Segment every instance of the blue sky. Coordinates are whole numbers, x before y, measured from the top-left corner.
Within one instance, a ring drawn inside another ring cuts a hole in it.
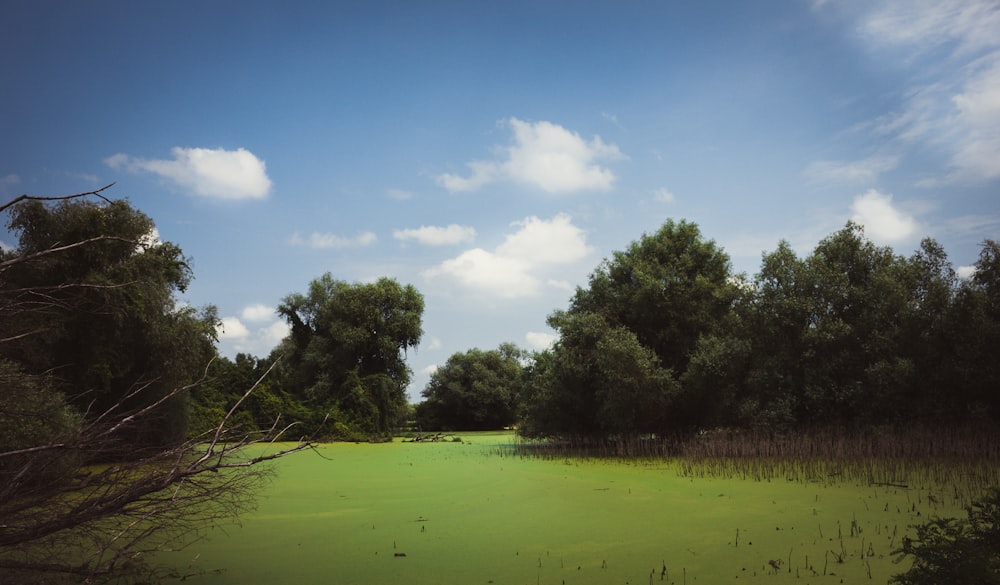
[[[693,221],[730,254],[735,272],[757,273],[762,255],[785,238],[802,256],[852,218],[865,226],[867,236],[908,256],[927,235],[941,241],[957,268],[974,263],[982,240],[1000,236],[1000,3],[983,0],[824,1],[320,2],[166,2],[6,0],[0,6],[0,196],[69,194],[117,182],[110,196],[128,199],[155,220],[161,238],[177,243],[192,259],[196,279],[182,300],[193,305],[216,304],[225,320],[219,350],[266,355],[286,331],[273,307],[325,272],[352,283],[390,276],[425,294],[424,341],[408,360],[416,375],[409,394],[415,401],[434,367],[459,350],[494,348],[505,340],[534,350],[553,340],[544,318],[567,301],[601,260],[672,218]],[[16,244],[10,233],[0,232],[2,246]]]

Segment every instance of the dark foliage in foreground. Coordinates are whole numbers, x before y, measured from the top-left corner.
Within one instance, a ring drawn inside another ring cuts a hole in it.
[[[909,570],[892,578],[891,583],[902,585],[935,585],[946,583],[977,585],[991,585],[1000,584],[1000,489],[994,488],[990,493],[967,508],[967,519],[934,519],[916,527],[916,536],[904,538],[902,546],[895,554],[912,558],[913,564]]]

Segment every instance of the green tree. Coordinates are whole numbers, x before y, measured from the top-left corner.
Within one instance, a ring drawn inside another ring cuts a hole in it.
[[[521,433],[526,436],[560,436],[574,438],[599,438],[671,431],[673,405],[679,393],[679,387],[670,370],[663,369],[657,355],[640,343],[632,331],[624,327],[610,325],[600,314],[555,312],[549,319],[549,324],[560,332],[560,338],[551,349],[538,354],[526,377]]]
[[[292,330],[280,349],[286,354],[282,366],[282,379],[285,389],[304,400],[311,408],[329,411],[335,420],[355,430],[374,435],[386,435],[395,426],[406,406],[405,390],[410,380],[410,371],[405,361],[405,351],[418,345],[421,335],[421,318],[424,306],[422,295],[410,285],[402,286],[393,279],[383,278],[373,283],[350,283],[336,280],[328,273],[310,283],[307,294],[296,293],[286,297],[277,310],[289,323]]]
[[[150,552],[188,544],[199,532],[248,508],[263,478],[258,463],[310,446],[304,442],[285,451],[242,453],[239,448],[262,441],[280,439],[283,434],[251,432],[234,427],[234,418],[260,381],[256,380],[208,432],[190,441],[175,437],[191,389],[204,382],[205,358],[197,375],[187,378],[214,328],[214,319],[200,320],[169,302],[169,284],[186,271],[177,249],[146,238],[153,224],[126,204],[104,200],[99,191],[54,198],[19,197],[0,208],[11,215],[23,239],[14,251],[0,251],[0,316],[4,324],[0,345],[0,568],[5,583],[99,582],[127,577],[148,581],[152,570],[146,563]],[[74,334],[83,343],[101,343],[106,346],[71,348]],[[87,203],[87,197],[102,197],[104,204]],[[86,331],[88,326],[110,330]]]
[[[696,224],[684,221],[668,220],[656,233],[644,236],[624,250],[616,252],[590,275],[588,289],[578,289],[571,302],[569,311],[574,313],[591,312],[603,315],[610,324],[624,327],[633,332],[640,343],[654,352],[659,358],[663,367],[672,370],[677,377],[683,374],[699,337],[712,331],[729,312],[738,290],[732,278],[729,256],[712,241],[703,238]]]
[[[1000,584],[1000,489],[994,488],[991,492],[967,508],[967,519],[935,519],[918,526],[915,538],[905,537],[901,548],[894,553],[905,557],[912,557],[913,563],[909,570],[892,578],[889,583],[901,585],[937,585],[943,583],[956,583],[983,585]]]
[[[960,285],[948,323],[947,342],[952,349],[953,378],[952,383],[953,396],[959,407],[964,409],[963,415],[1000,422],[1000,394],[996,391],[1000,384],[1000,365],[998,361],[996,348],[1000,346],[1000,243],[987,239],[982,245],[979,257],[974,266],[974,274]]]
[[[446,364],[435,371],[421,395],[426,399],[417,406],[417,424],[425,430],[487,430],[504,428],[515,424],[521,383],[522,363],[525,358],[524,352],[512,344],[505,343],[495,350],[483,351],[475,348],[463,353],[455,353],[447,360]]]
[[[704,425],[714,410],[710,394],[701,394],[702,386],[681,384],[701,338],[723,328],[740,289],[731,274],[728,256],[711,241],[704,240],[695,224],[669,220],[653,235],[646,235],[599,266],[590,276],[588,289],[578,288],[567,311],[554,313],[548,321],[561,335],[549,357],[540,358],[530,378],[530,403],[525,408],[526,432],[584,434],[669,433]]]
[[[138,409],[198,377],[213,355],[217,318],[213,306],[200,311],[176,304],[174,294],[185,290],[191,278],[188,262],[177,245],[158,241],[152,220],[126,202],[72,198],[49,205],[39,199],[24,200],[8,208],[9,228],[19,237],[16,249],[3,253],[4,268],[0,274],[5,330],[0,356],[16,363],[28,373],[56,372],[52,382],[80,411],[103,412],[126,397],[124,407]],[[135,430],[135,446],[158,446],[183,439],[186,431],[186,403],[180,399],[165,404],[157,412],[158,424]],[[136,384],[143,385],[143,393],[133,393]]]

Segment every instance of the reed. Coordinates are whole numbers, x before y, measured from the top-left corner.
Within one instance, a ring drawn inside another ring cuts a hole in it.
[[[682,476],[736,478],[763,481],[781,480],[828,483],[847,481],[878,487],[950,486],[949,493],[934,497],[949,497],[964,505],[982,494],[988,487],[1000,485],[1000,433],[996,429],[973,427],[908,427],[904,428],[879,428],[851,431],[840,429],[818,429],[782,435],[742,430],[717,430],[684,437],[627,436],[598,439],[587,437],[541,440],[520,439],[496,449],[499,455],[556,459],[587,459],[616,460],[625,463],[672,460]]]

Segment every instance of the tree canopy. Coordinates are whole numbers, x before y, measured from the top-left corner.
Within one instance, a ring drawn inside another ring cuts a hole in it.
[[[404,286],[389,278],[382,278],[373,283],[349,283],[334,279],[329,272],[311,282],[306,294],[295,293],[287,296],[277,310],[289,323],[291,332],[278,351],[285,355],[280,374],[284,390],[305,401],[310,409],[323,413],[353,432],[384,436],[395,428],[407,405],[405,390],[410,380],[411,372],[405,361],[405,353],[418,345],[422,334],[421,321],[424,304],[422,295],[411,285]]]
[[[214,353],[214,310],[197,311],[176,305],[173,293],[184,289],[191,275],[178,246],[158,241],[152,221],[126,202],[105,200],[100,190],[66,197],[40,198],[24,195],[1,206],[20,241],[14,250],[0,250],[0,394],[0,568],[5,578],[20,583],[60,583],[58,575],[88,582],[126,577],[148,579],[151,570],[144,555],[167,546],[182,547],[210,525],[229,520],[250,506],[263,477],[257,464],[309,446],[307,442],[269,453],[241,454],[242,446],[283,437],[273,421],[265,432],[236,424],[237,412],[261,380],[244,380],[243,397],[186,439],[190,393],[204,384]]]
[[[861,226],[851,223],[822,240],[808,256],[800,259],[785,241],[763,256],[760,272],[752,279],[731,275],[726,253],[702,238],[695,224],[669,221],[657,233],[643,237],[602,263],[590,277],[588,289],[578,289],[567,310],[553,312],[548,322],[561,336],[552,348],[537,355],[526,372],[521,427],[528,436],[612,436],[651,433],[661,435],[724,426],[778,431],[817,426],[854,427],[911,422],[1000,422],[1000,400],[995,390],[1000,380],[996,349],[1000,344],[1000,245],[987,239],[971,279],[959,280],[939,243],[926,238],[909,258],[868,241]]]
[[[448,431],[463,430],[488,430],[508,427],[516,422],[516,410],[520,393],[522,362],[525,357],[524,352],[512,344],[505,343],[495,350],[483,351],[475,348],[463,353],[453,354],[446,363],[434,372],[422,393],[425,400],[416,407],[416,423],[423,429]]]
[[[552,313],[548,323],[561,334],[550,355],[537,360],[530,375],[526,395],[524,431],[531,434],[564,433],[579,435],[607,435],[663,432],[698,423],[699,397],[686,395],[679,379],[685,374],[700,337],[716,330],[724,323],[739,289],[732,280],[728,256],[711,241],[705,240],[693,223],[667,221],[655,234],[647,235],[604,262],[591,274],[588,289],[578,288],[568,310]]]
[[[50,381],[79,411],[102,412],[122,399],[138,383],[146,386],[145,391],[126,400],[126,408],[139,408],[164,396],[169,390],[198,378],[215,353],[216,312],[213,306],[198,310],[176,304],[174,294],[184,291],[192,278],[188,261],[178,246],[157,239],[153,220],[124,201],[95,201],[88,199],[70,199],[49,206],[38,200],[27,200],[9,209],[9,228],[18,235],[18,248],[3,253],[0,290],[5,327],[0,357],[15,363],[28,374],[54,373]],[[185,401],[177,399],[158,410],[159,424],[133,430],[135,447],[169,444],[183,438],[187,428]]]

